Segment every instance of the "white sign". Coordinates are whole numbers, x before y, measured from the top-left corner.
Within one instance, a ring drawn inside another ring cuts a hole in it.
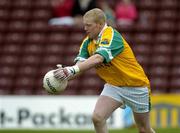
[[[33,128],[37,129],[38,128],[42,129],[40,128],[46,129],[44,128],[55,129],[92,129],[93,125],[91,120],[91,116],[96,102],[97,98],[96,96],[0,96],[0,128]],[[123,126],[122,114],[122,110],[118,109],[113,114],[108,120],[108,124],[110,128],[122,128]]]

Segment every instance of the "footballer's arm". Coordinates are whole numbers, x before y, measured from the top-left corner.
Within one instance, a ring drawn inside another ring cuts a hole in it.
[[[99,54],[96,54],[90,57],[84,61],[80,61],[75,64],[79,67],[80,72],[75,74],[76,75],[74,75],[68,80],[71,80],[75,78],[85,71],[86,71],[102,63],[103,63],[104,59],[104,57]]]
[[[104,57],[99,54],[95,54],[84,61],[82,62],[78,62],[76,65],[63,68],[55,70],[54,73],[54,77],[60,80],[64,80],[66,79],[70,80],[73,79],[83,72],[88,70],[96,66],[101,64],[102,62],[103,64],[104,58]]]
[[[99,54],[96,54],[90,57],[86,60],[77,64],[77,65],[79,68],[80,72],[83,72],[88,70],[98,65],[103,63],[104,59],[104,57]]]

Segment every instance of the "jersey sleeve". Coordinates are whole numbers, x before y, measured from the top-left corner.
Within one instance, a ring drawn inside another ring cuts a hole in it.
[[[95,53],[99,54],[104,57],[104,63],[107,63],[111,61],[112,59],[123,51],[124,47],[122,36],[121,37],[120,33],[111,28],[107,28],[109,29],[105,30],[101,37],[100,41],[99,46],[96,51]]]
[[[82,61],[86,60],[89,56],[88,49],[88,45],[90,41],[88,37],[86,37],[83,41],[81,45],[79,50],[79,54],[77,56],[74,60],[74,62]]]

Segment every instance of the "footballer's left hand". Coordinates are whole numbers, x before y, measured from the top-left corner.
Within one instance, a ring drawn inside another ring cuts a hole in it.
[[[66,67],[62,68],[64,67],[60,67],[54,71],[54,77],[61,81],[67,80],[74,76],[75,74],[79,72],[79,68],[76,64],[75,66]]]

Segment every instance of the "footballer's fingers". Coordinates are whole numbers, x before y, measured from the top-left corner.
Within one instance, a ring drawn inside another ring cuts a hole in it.
[[[59,68],[63,68],[62,64],[57,64],[56,66]]]
[[[54,77],[57,79],[62,81],[63,80],[67,77],[66,76],[62,68],[58,68],[60,69],[56,69],[54,72]]]

